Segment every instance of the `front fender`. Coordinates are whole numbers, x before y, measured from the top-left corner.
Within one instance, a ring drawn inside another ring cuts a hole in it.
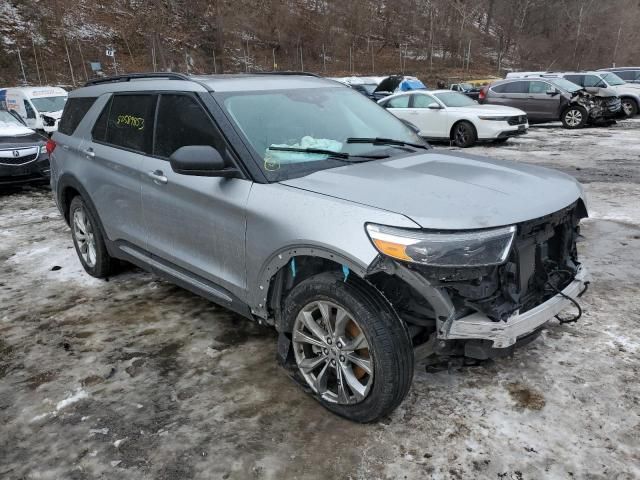
[[[295,256],[320,257],[348,267],[350,271],[361,277],[365,276],[368,267],[378,255],[365,230],[365,224],[369,222],[408,228],[420,228],[417,224],[402,215],[313,192],[279,184],[254,184],[247,205],[247,231],[246,240],[247,262],[247,302],[256,316],[267,318],[266,301],[271,278]]]

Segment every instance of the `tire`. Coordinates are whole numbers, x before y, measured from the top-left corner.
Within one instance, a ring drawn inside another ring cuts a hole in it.
[[[477,137],[476,130],[472,124],[466,121],[462,121],[455,124],[452,129],[452,139],[454,144],[460,148],[467,148],[471,146],[476,143]]]
[[[73,198],[70,204],[69,213],[69,222],[71,227],[73,243],[77,254],[83,267],[87,273],[97,278],[107,278],[114,270],[116,261],[110,257],[107,251],[100,225],[91,208],[90,209],[79,194]]]
[[[363,423],[375,421],[389,414],[403,401],[409,390],[413,375],[414,361],[412,343],[406,326],[380,294],[362,280],[355,278],[345,282],[341,274],[327,272],[310,277],[294,287],[285,299],[283,312],[285,329],[291,332],[294,368],[297,380],[326,408],[332,412],[353,421]],[[339,378],[344,378],[343,389],[339,388]]]
[[[629,98],[622,98],[622,109],[625,116],[629,118],[634,116],[638,114],[638,106],[637,102],[633,99]]]
[[[582,128],[586,125],[588,118],[588,113],[585,108],[577,105],[573,105],[565,109],[561,116],[561,120],[564,128],[569,129],[575,129]]]

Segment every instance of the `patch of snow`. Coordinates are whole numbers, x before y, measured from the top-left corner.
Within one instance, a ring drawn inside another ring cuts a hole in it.
[[[83,399],[88,398],[88,393],[80,388],[72,395],[61,401],[57,403],[55,409],[59,411]]]

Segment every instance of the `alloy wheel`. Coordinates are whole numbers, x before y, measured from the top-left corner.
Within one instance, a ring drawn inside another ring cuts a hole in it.
[[[456,129],[455,136],[457,145],[464,145],[468,142],[469,136],[466,127],[463,125],[459,125]]]
[[[573,127],[579,126],[581,123],[583,118],[582,114],[579,110],[573,109],[567,112],[565,116],[566,123],[570,126]]]
[[[329,301],[319,300],[310,303],[300,310],[294,323],[293,342],[295,359],[300,372],[312,390],[328,402],[348,405],[361,402],[367,397],[373,384],[373,361],[368,342],[362,330],[351,314],[340,306]]]
[[[630,116],[632,115],[634,110],[634,106],[631,101],[627,100],[622,102],[622,105],[623,111],[626,116]]]
[[[93,227],[84,209],[85,208],[77,208],[73,214],[73,235],[81,256],[86,265],[91,268],[95,267],[96,263],[96,244]]]

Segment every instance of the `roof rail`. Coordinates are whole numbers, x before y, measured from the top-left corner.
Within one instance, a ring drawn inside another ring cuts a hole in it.
[[[127,82],[131,80],[140,79],[154,78],[176,80],[185,80],[189,81],[193,79],[184,74],[171,72],[153,72],[151,73],[136,73],[120,75],[89,80],[85,83],[84,87],[106,83]]]
[[[314,73],[302,71],[264,71],[260,72],[249,72],[248,75],[292,75],[311,76],[321,78],[323,78],[319,75]]]

